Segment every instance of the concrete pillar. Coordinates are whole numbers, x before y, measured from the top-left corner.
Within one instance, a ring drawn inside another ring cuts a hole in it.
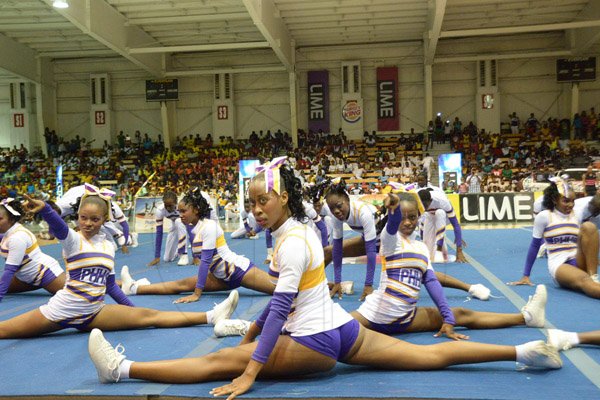
[[[433,120],[433,104],[432,81],[432,65],[427,63],[424,67],[424,104],[425,111],[424,120],[424,127],[426,128],[428,125],[430,120]]]
[[[291,71],[293,72],[289,72],[289,82],[290,90],[289,88],[290,104],[290,135],[292,139],[294,148],[297,148],[298,144],[298,137],[297,133],[298,129],[298,97],[297,99],[298,91],[298,84],[297,75],[295,71]]]
[[[572,83],[571,94],[571,113],[569,117],[571,121],[575,114],[579,112],[579,84],[578,82],[574,82]],[[572,141],[574,138],[574,129],[571,129],[571,132],[570,137]]]

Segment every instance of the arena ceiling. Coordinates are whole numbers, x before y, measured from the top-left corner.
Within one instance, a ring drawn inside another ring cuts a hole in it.
[[[584,55],[597,50],[596,44],[600,41],[600,1],[596,0],[68,0],[70,7],[64,10],[52,7],[53,0],[0,0],[0,45],[3,55],[0,59],[0,79],[13,75],[37,81],[37,59],[66,59],[122,56],[156,77],[199,73],[203,71],[187,71],[172,66],[171,58],[188,53],[223,52],[243,56],[245,52],[258,49],[275,54],[273,66],[261,66],[262,70],[293,70],[295,50],[313,47],[395,43],[420,40],[424,45],[424,63],[429,64],[482,58],[515,58],[545,56],[566,57]],[[490,42],[489,53],[477,54],[440,52],[441,47],[452,47],[453,41],[480,38],[507,38]],[[527,43],[532,34],[547,34],[558,38],[552,48],[528,48],[519,55],[518,46]],[[228,67],[214,64],[214,70]]]

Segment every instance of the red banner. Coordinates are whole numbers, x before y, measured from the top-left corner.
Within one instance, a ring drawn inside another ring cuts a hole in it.
[[[399,106],[398,71],[398,67],[379,67],[377,70],[377,128],[379,132],[390,131],[399,131]]]

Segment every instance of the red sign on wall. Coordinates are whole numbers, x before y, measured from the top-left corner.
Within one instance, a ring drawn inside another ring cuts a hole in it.
[[[223,106],[217,106],[217,119],[220,120],[224,120],[228,119],[228,106],[221,105]]]
[[[24,127],[24,114],[20,113],[16,114],[13,114],[13,124],[15,128],[20,128]]]
[[[105,111],[95,111],[95,124],[98,125],[105,125],[106,121],[105,118]]]

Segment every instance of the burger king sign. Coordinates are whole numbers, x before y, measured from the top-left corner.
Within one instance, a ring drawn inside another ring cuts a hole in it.
[[[362,114],[362,110],[360,105],[358,101],[354,100],[348,100],[342,109],[342,116],[345,121],[349,123],[353,123],[358,122],[361,118]]]

